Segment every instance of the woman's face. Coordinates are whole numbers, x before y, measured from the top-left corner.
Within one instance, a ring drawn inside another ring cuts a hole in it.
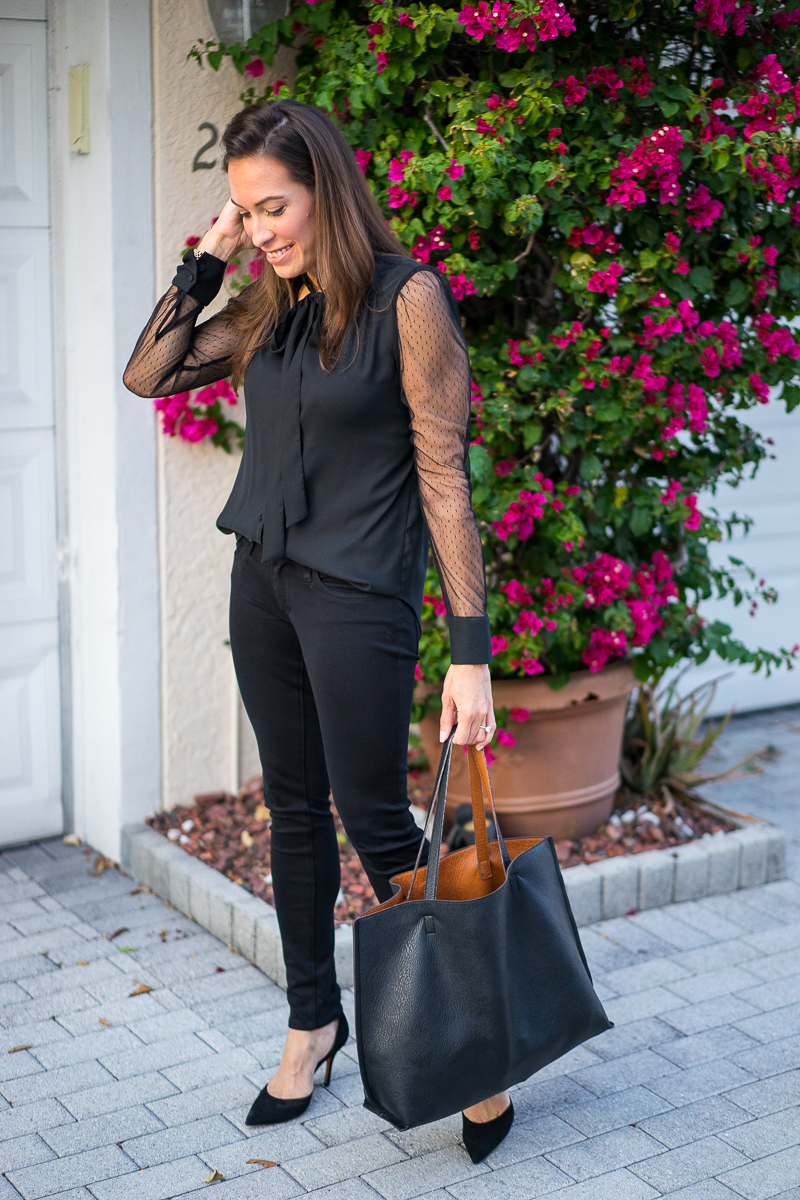
[[[292,181],[284,165],[267,156],[256,156],[229,162],[228,174],[232,200],[241,214],[245,231],[255,246],[264,250],[268,262],[281,278],[294,278],[306,272],[314,274],[316,233],[315,197],[300,184]]]

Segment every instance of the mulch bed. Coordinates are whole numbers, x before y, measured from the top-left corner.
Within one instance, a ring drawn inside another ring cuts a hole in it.
[[[260,776],[243,786],[236,797],[222,792],[196,796],[193,805],[179,807],[148,819],[153,828],[267,903],[274,904],[270,863],[269,811],[265,806]],[[697,805],[670,795],[664,802],[647,805],[624,789],[619,792],[611,821],[595,833],[576,841],[560,841],[555,845],[562,868],[605,858],[677,846],[709,833],[733,830],[737,826],[719,816],[712,815]],[[350,922],[377,903],[372,888],[334,808],[334,814],[341,864],[341,894],[334,913],[336,926]],[[432,781],[431,772],[412,770],[409,776],[409,797],[412,803],[428,810]]]

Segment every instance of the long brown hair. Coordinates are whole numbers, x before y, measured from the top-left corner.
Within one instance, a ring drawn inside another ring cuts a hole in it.
[[[407,251],[388,229],[382,213],[363,176],[350,146],[332,120],[321,110],[289,98],[246,107],[231,119],[222,137],[225,169],[231,161],[262,155],[282,163],[292,180],[314,195],[316,214],[316,273],[324,282],[324,305],[319,350],[321,364],[329,370],[340,358],[344,337],[373,278],[376,253],[408,255]],[[295,300],[294,281],[282,279],[265,261],[263,274],[228,309],[240,332],[233,360],[232,384],[237,388],[256,349],[268,340],[282,312]]]

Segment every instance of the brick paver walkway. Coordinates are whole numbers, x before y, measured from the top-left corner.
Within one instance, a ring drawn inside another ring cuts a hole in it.
[[[354,1046],[338,1057],[330,1090],[318,1087],[304,1120],[254,1132],[242,1124],[249,1104],[279,1058],[286,1018],[285,995],[259,972],[204,931],[147,893],[132,894],[133,882],[111,869],[94,879],[82,851],[50,842],[0,855],[0,1199],[165,1200],[212,1190],[215,1200],[273,1200],[309,1194],[336,1200],[524,1200],[554,1194],[562,1200],[637,1200],[664,1195],[689,1200],[800,1200],[800,883],[790,881],[603,923],[582,932],[585,947],[614,1028],[515,1089],[518,1123],[489,1161],[474,1167],[458,1142],[459,1118],[401,1134],[364,1110]],[[215,1169],[226,1181],[205,1182]],[[271,1169],[247,1159],[278,1161]],[[798,795],[783,783],[787,801]],[[153,990],[131,996],[142,983]]]

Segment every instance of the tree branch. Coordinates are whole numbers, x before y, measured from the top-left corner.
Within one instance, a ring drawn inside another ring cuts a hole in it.
[[[424,120],[431,130],[434,136],[442,146],[446,154],[450,155],[451,152],[448,144],[436,126],[431,115],[429,106],[426,105],[423,117]]]

